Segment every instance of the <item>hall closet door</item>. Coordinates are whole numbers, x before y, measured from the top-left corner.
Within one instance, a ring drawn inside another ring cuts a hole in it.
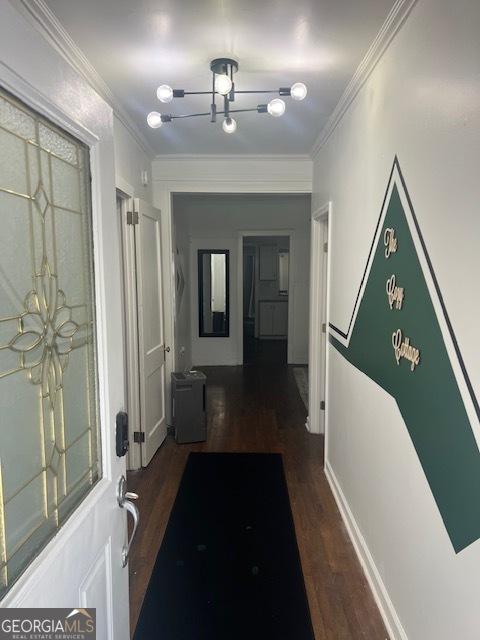
[[[130,441],[129,468],[146,467],[166,436],[166,395],[165,352],[169,349],[165,345],[164,337],[160,211],[141,199],[131,199],[123,212],[124,223],[125,287],[125,309],[127,352],[128,387],[127,391],[130,427]]]

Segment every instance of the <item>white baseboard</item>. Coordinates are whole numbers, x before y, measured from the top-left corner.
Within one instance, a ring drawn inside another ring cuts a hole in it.
[[[399,618],[364,538],[361,532],[328,460],[325,460],[325,473],[345,525],[378,607],[389,635],[389,640],[409,640]]]

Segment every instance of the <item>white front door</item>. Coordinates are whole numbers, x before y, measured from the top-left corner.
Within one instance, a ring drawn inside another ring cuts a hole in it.
[[[111,176],[111,159],[85,132],[90,148],[9,95],[0,91],[0,291],[0,594],[2,607],[97,607],[97,639],[125,640],[129,639],[128,569],[123,567],[122,552],[126,539],[126,511],[117,503],[117,486],[125,470],[125,459],[117,457],[115,449],[115,416],[124,403],[119,261],[114,202],[104,193],[101,176]]]
[[[142,466],[146,467],[166,436],[165,377],[165,352],[162,281],[161,238],[161,211],[142,200],[135,198],[134,209],[138,217],[135,226],[136,274],[137,295],[139,359],[141,452]]]

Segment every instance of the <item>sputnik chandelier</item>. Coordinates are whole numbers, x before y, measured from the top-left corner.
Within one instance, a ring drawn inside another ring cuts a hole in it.
[[[160,85],[157,90],[157,98],[163,103],[169,103],[175,98],[183,98],[188,95],[211,95],[211,101],[210,110],[202,113],[194,113],[182,115],[162,114],[156,111],[150,112],[147,117],[147,122],[150,127],[155,129],[161,127],[163,123],[171,122],[174,120],[195,117],[210,116],[210,122],[215,123],[218,115],[223,117],[222,126],[224,132],[231,134],[236,131],[237,123],[232,114],[247,112],[267,113],[275,117],[283,116],[286,107],[283,99],[275,98],[264,104],[258,104],[255,108],[232,109],[231,105],[235,100],[236,94],[277,94],[283,97],[289,96],[298,101],[303,100],[307,94],[307,89],[304,83],[298,82],[289,87],[281,87],[276,90],[237,90],[233,79],[234,73],[238,72],[238,62],[229,58],[219,58],[213,60],[209,66],[212,72],[212,88],[208,91],[195,91],[191,92],[180,89],[173,89],[167,85]],[[216,101],[217,95],[223,98],[223,110],[218,111]]]

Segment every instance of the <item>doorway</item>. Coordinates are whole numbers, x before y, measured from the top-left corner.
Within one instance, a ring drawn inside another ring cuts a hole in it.
[[[288,338],[289,276],[290,248],[290,237],[286,235],[274,236],[243,236],[243,289],[242,293],[243,303],[243,365],[262,364],[287,364]]]
[[[238,258],[238,272],[239,310],[238,327],[239,362],[244,365],[261,364],[288,364],[292,362],[293,330],[293,311],[290,301],[293,288],[293,245],[294,232],[290,230],[272,230],[256,231],[251,232],[243,231],[239,232]]]

